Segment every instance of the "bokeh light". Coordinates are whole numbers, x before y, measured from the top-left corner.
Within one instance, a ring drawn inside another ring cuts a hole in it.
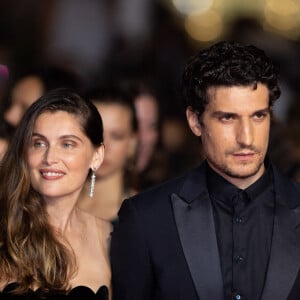
[[[185,28],[188,34],[195,40],[202,42],[208,42],[217,39],[221,34],[223,30],[223,24],[221,15],[215,11],[211,10],[204,13],[194,13],[187,16],[185,20]]]
[[[267,0],[266,3],[264,12],[265,14],[266,22],[271,26],[281,31],[288,31],[293,29],[300,25],[300,13],[299,4],[292,0],[287,0],[283,1],[277,0]]]
[[[176,10],[182,14],[187,15],[193,13],[202,13],[208,10],[212,7],[214,0],[200,0],[202,1],[196,0],[172,0],[172,4],[173,4]]]

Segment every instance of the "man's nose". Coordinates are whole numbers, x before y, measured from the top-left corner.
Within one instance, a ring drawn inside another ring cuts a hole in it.
[[[241,120],[238,125],[237,134],[237,140],[238,144],[244,147],[246,147],[252,145],[253,141],[253,128],[250,120]]]

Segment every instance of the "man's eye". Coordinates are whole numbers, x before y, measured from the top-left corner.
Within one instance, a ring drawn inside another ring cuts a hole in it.
[[[233,120],[235,118],[231,115],[224,115],[220,117],[220,120],[225,122]]]
[[[265,118],[267,114],[265,113],[258,113],[254,115],[254,119],[261,120],[259,119],[264,119]]]

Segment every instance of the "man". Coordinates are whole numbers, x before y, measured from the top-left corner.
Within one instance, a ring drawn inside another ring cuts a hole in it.
[[[186,102],[186,114],[189,125],[195,135],[201,137],[206,159],[199,167],[182,177],[168,182],[125,201],[119,213],[119,224],[113,232],[111,250],[114,300],[209,300],[245,300],[267,300],[300,299],[300,186],[281,175],[266,157],[272,106],[280,94],[275,70],[271,62],[264,52],[252,46],[244,46],[234,43],[222,42],[200,52],[191,59],[185,69],[183,79],[183,92]]]

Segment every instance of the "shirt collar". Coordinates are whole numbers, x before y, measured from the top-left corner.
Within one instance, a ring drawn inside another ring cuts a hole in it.
[[[248,201],[255,199],[259,195],[272,183],[272,173],[270,165],[266,159],[265,164],[266,169],[262,176],[255,182],[250,186],[244,190],[240,189],[215,172],[206,161],[206,168],[207,184],[210,197],[220,200],[228,204],[232,205],[232,199],[234,199],[237,194],[241,194],[244,199],[248,199]]]

